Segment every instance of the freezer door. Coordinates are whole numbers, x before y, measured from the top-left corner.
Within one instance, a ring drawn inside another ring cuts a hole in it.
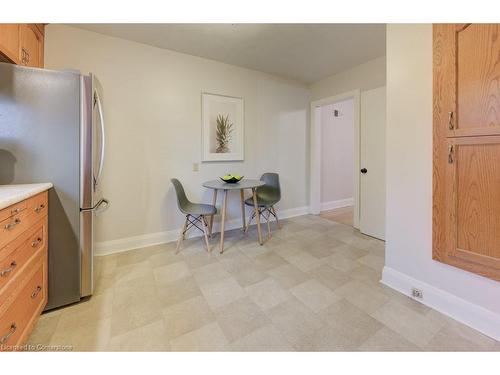
[[[95,242],[94,237],[95,217],[100,213],[106,209],[109,203],[106,199],[101,199],[98,203],[95,208],[81,211],[81,231],[80,235],[81,241],[81,263],[82,267],[81,274],[81,296],[83,297],[88,296],[93,294],[95,278],[94,273],[94,250]]]
[[[80,235],[81,243],[81,264],[82,268],[81,273],[81,292],[80,290],[81,297],[89,296],[93,293],[94,283],[94,269],[93,265],[94,247],[94,210],[90,209],[91,210],[82,210],[80,216],[80,224],[81,231]]]

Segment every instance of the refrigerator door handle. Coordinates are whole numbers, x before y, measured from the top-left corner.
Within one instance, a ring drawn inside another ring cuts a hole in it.
[[[100,161],[99,165],[98,172],[95,178],[94,185],[97,185],[100,181],[100,176],[101,178],[104,163],[105,147],[105,129],[103,112],[102,108],[102,104],[97,89],[94,92],[95,103],[97,107],[98,113],[100,119],[101,135],[101,144]]]

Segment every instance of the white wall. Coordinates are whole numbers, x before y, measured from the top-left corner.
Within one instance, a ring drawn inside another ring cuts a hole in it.
[[[310,85],[312,100],[317,100],[345,93],[357,89],[364,91],[386,85],[386,58],[383,56],[354,67],[350,69],[324,79]]]
[[[500,283],[432,260],[432,25],[387,25],[387,114],[386,151],[387,163],[386,178],[387,182],[386,263],[383,276],[383,281],[407,294],[413,285],[424,289],[424,302],[493,337],[500,339]]]
[[[353,99],[348,99],[340,102],[327,105],[318,108],[319,114],[316,118],[320,121],[321,135],[321,197],[322,209],[330,209],[348,205],[352,205],[354,185],[354,126]],[[339,117],[334,117],[334,110],[339,110]]]
[[[103,187],[106,196],[111,202],[110,208],[98,220],[97,241],[104,242],[137,236],[141,241],[123,241],[115,243],[124,248],[133,243],[140,244],[167,238],[163,232],[180,229],[182,217],[177,209],[170,178],[177,177],[183,182],[191,200],[211,202],[211,192],[201,186],[202,182],[230,172],[258,178],[263,172],[274,171],[280,173],[283,200],[279,205],[280,210],[296,209],[295,213],[306,212],[300,209],[308,205],[306,164],[307,160],[309,90],[304,86],[269,75],[201,58],[156,48],[71,27],[50,24],[46,27],[45,64],[47,68],[72,68],[87,72],[94,72],[102,83],[108,139],[107,157],[104,170]],[[201,163],[201,91],[244,97],[245,110],[245,162]],[[236,194],[230,198],[229,220],[240,218],[239,198]],[[199,172],[192,172],[192,165],[200,162]]]

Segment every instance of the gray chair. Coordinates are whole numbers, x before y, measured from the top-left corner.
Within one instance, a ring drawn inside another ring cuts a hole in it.
[[[187,216],[182,227],[175,252],[177,253],[182,242],[185,238],[187,231],[193,227],[195,227],[204,233],[205,242],[207,247],[207,251],[210,251],[208,239],[208,226],[206,218],[208,216],[216,215],[217,210],[215,206],[207,204],[199,204],[190,202],[186,195],[183,187],[179,180],[174,178],[170,180],[174,186],[179,210]],[[202,229],[197,225],[201,223]]]
[[[260,179],[266,184],[256,189],[257,201],[259,215],[266,219],[268,230],[268,236],[271,237],[270,221],[269,221],[271,214],[275,218],[278,229],[280,226],[277,213],[274,206],[281,200],[281,192],[279,180],[279,175],[276,173],[264,173]],[[250,224],[256,214],[254,210],[244,231],[247,232]],[[249,206],[254,207],[253,197],[245,200],[245,204]]]

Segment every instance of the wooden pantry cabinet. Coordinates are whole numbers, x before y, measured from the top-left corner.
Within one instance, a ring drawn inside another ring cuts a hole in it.
[[[48,193],[45,191],[25,200],[0,210],[0,351],[21,350],[47,302],[48,280],[48,254],[47,250],[48,210]]]
[[[0,24],[0,61],[7,62],[33,67],[43,67],[44,45],[44,24]]]
[[[433,29],[433,259],[496,280],[500,280],[500,24],[437,24]]]

